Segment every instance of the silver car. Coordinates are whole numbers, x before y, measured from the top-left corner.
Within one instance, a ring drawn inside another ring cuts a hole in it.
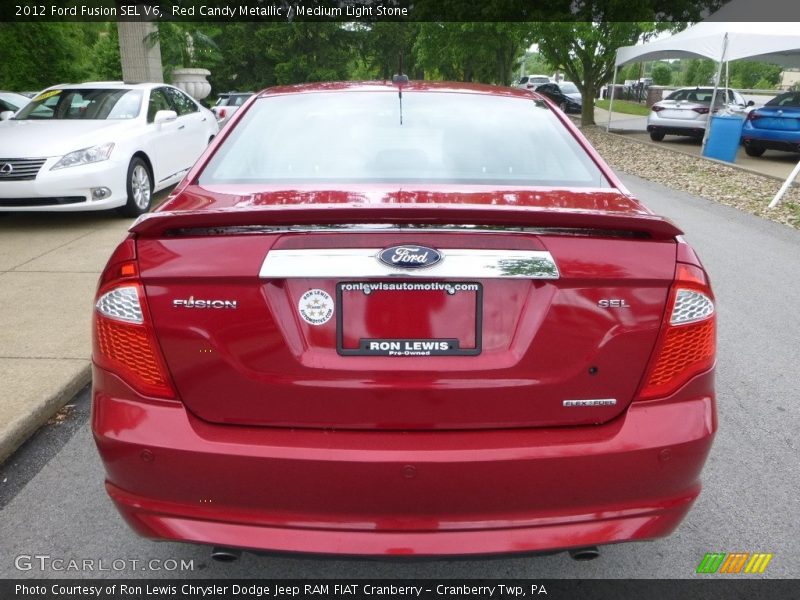
[[[253,95],[253,92],[229,92],[219,94],[217,102],[211,109],[217,120],[219,127],[221,127],[229,121],[232,116],[244,102]]]
[[[662,141],[666,134],[703,138],[714,91],[713,87],[694,87],[675,90],[664,99],[654,104],[648,118],[647,129],[653,141]],[[729,88],[718,88],[714,108],[714,113],[726,105],[734,105],[743,109],[748,105],[740,93]]]

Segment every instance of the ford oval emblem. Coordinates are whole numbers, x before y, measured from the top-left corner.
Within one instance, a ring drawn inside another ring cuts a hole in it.
[[[441,253],[434,249],[429,247],[416,245],[400,245],[386,248],[380,251],[377,258],[380,262],[391,267],[406,269],[416,269],[430,267],[441,261],[442,257]]]

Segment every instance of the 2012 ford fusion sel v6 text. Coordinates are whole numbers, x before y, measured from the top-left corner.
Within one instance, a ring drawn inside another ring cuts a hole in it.
[[[714,391],[715,307],[708,276],[678,228],[634,199],[561,111],[539,94],[509,88],[402,81],[398,83],[331,83],[270,89],[254,96],[239,110],[163,206],[139,219],[111,257],[100,281],[94,311],[94,435],[105,465],[107,491],[130,526],[143,536],[228,547],[348,555],[450,555],[551,551],[666,536],[678,526],[700,491],[699,477],[717,426]]]

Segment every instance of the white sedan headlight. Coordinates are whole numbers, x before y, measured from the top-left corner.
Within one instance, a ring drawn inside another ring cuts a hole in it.
[[[65,155],[50,169],[53,170],[104,161],[108,159],[114,147],[114,143],[107,143],[75,151]]]

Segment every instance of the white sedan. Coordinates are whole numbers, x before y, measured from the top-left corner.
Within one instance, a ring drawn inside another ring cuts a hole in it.
[[[117,209],[127,216],[136,216],[149,210],[153,193],[180,181],[219,130],[213,114],[179,89],[163,84],[125,84],[113,82],[58,85],[44,90],[14,116],[4,112],[0,124],[0,211],[73,211]]]

